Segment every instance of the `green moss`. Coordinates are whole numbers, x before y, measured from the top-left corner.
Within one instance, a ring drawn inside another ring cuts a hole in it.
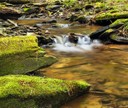
[[[9,99],[5,99],[7,100],[3,99],[0,99],[0,102],[1,108],[38,108],[38,107],[33,99],[24,100],[20,99],[22,100],[18,99],[13,98]],[[6,104],[5,105],[5,103],[6,103]]]
[[[8,75],[10,76],[6,76],[0,77],[0,102],[3,106],[10,105],[14,105],[16,101],[16,103],[20,103],[19,105],[27,101],[34,102],[29,105],[36,104],[34,106],[42,106],[46,104],[46,103],[48,104],[57,105],[61,103],[65,103],[62,101],[66,101],[69,100],[73,97],[75,96],[75,97],[79,95],[79,93],[84,93],[90,85],[83,81],[68,81],[56,79],[46,78],[32,76],[18,75]],[[26,107],[18,106],[18,108],[29,108],[31,107]],[[2,103],[6,98],[6,101],[3,105]],[[12,101],[8,101],[8,99],[10,100]],[[12,107],[15,108],[17,107]],[[10,108],[12,108],[11,106]],[[33,106],[32,108],[34,108]],[[64,100],[65,99],[67,100]],[[22,100],[24,101],[21,101]]]
[[[106,33],[110,33],[114,31],[113,29],[109,29],[104,32]]]
[[[40,48],[38,47],[37,40],[36,36],[16,36],[14,37],[4,37],[0,38],[0,56],[11,54],[22,53],[20,52],[31,51],[29,52],[33,51],[31,52],[39,50]]]
[[[111,27],[116,26],[114,25],[125,24],[127,21],[128,23],[128,18],[126,19],[119,19],[112,23],[110,26]]]
[[[63,4],[68,7],[72,6],[72,4],[73,6],[75,2],[76,4],[77,0],[63,0]]]
[[[6,7],[5,5],[1,4],[0,5],[0,10]]]
[[[112,34],[111,37],[111,39],[115,40],[119,37],[115,34]]]
[[[39,56],[33,53],[33,56],[29,55],[31,56],[28,55],[28,56],[25,54],[26,55],[22,54],[22,55],[20,54],[11,56],[4,58],[1,59],[0,68],[1,66],[0,71],[0,75],[15,74],[25,74],[29,72],[31,72],[43,67],[49,66],[57,61],[57,59],[55,57],[49,56],[44,55],[46,56],[41,55],[43,56]]]
[[[128,18],[128,11],[124,11],[122,12],[116,12],[114,13],[106,12],[96,16],[95,19],[98,20],[108,20],[115,19]]]
[[[22,11],[27,12],[31,10],[31,8],[26,7],[22,9],[24,10]]]
[[[16,37],[10,37],[0,38],[0,61],[1,59],[0,66],[0,75],[15,74],[24,74],[28,72],[34,71],[42,67],[44,67],[48,66],[57,61],[55,57],[47,56],[46,54],[44,57],[45,51],[43,49],[38,46],[37,42],[37,38],[34,36],[18,36]]]

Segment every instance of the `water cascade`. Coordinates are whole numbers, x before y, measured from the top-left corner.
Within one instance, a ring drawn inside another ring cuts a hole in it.
[[[86,35],[82,36],[84,35],[80,36],[77,37],[77,42],[75,43],[71,42],[69,38],[69,36],[65,35],[61,35],[63,36],[55,36],[55,38],[53,38],[54,43],[53,44],[53,50],[55,50],[63,52],[80,52],[91,51],[94,47],[98,47],[102,45],[98,40],[93,40],[93,41]]]

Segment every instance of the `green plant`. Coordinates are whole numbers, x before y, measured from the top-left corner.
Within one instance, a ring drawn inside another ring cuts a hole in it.
[[[64,0],[63,3],[66,7],[70,7],[71,6],[78,1],[76,0]]]

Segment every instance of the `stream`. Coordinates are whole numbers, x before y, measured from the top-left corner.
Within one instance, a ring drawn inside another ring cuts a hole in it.
[[[58,57],[59,60],[60,61],[47,68],[39,70],[42,74],[48,77],[63,79],[70,80],[84,80],[88,82],[92,85],[92,87],[89,94],[88,95],[84,95],[79,98],[68,103],[61,108],[128,108],[128,78],[128,51],[128,47],[124,45],[108,45],[101,48],[93,50],[93,51],[82,53],[63,53],[50,50],[52,49],[47,50],[47,52]]]
[[[91,84],[91,88],[88,94],[86,94],[62,106],[61,108],[128,108],[128,55],[128,46],[126,45],[103,45],[97,48],[93,48],[92,50],[81,52],[63,52],[55,50],[51,48],[45,48],[45,49],[47,53],[57,57],[58,58],[58,62],[49,67],[38,70],[40,74],[47,77],[63,79],[68,80],[84,80]],[[47,30],[51,33],[49,34],[60,36],[65,34],[66,35],[71,32],[76,33],[88,34],[96,30],[101,27],[99,26],[90,26],[75,24],[73,25],[68,22],[63,21],[59,21],[60,26],[56,28],[57,27],[54,28],[52,24],[46,24],[41,26],[44,31]],[[34,20],[29,24],[37,24],[41,21],[39,20]],[[27,24],[27,21],[19,20],[21,21],[17,21],[18,23],[23,24]]]

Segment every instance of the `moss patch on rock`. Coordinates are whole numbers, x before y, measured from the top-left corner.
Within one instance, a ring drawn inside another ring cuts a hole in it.
[[[17,36],[13,37],[4,37],[0,38],[0,56],[8,55],[11,54],[15,54],[23,52],[30,52],[37,51],[41,48],[38,47],[37,40],[36,36]]]
[[[41,48],[38,46],[37,39],[35,36],[17,36],[15,37],[10,37],[0,38],[0,57],[1,61],[0,64],[0,75],[15,74],[24,74],[29,72],[34,71],[42,67],[44,67],[48,66],[57,61],[56,58],[51,56],[45,55],[45,51]]]
[[[118,25],[127,23],[128,22],[128,18],[124,19],[119,19],[112,23],[110,26],[111,27]]]
[[[32,76],[18,75],[10,75],[6,76],[0,77],[0,102],[1,108],[43,108],[50,106],[52,108],[57,108],[62,104],[80,95],[81,94],[86,93],[88,90],[90,85],[83,81],[68,81],[56,79],[46,78]]]
[[[96,15],[95,20],[97,24],[102,24],[100,25],[109,24],[118,19],[127,18],[128,18],[128,11],[116,12],[112,13],[108,11],[109,12],[105,12],[101,14]]]

